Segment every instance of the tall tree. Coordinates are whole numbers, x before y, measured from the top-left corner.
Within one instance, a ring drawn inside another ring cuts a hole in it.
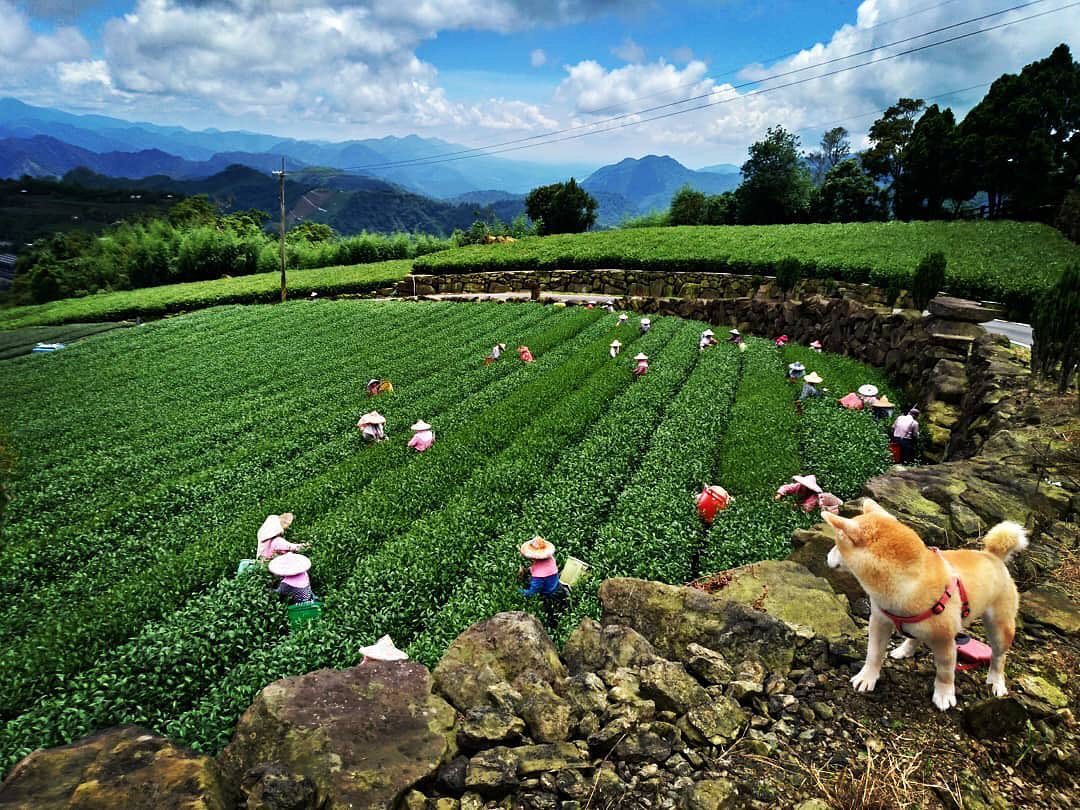
[[[842,162],[848,159],[851,153],[851,146],[847,129],[838,126],[826,131],[822,137],[819,149],[806,154],[805,158],[810,166],[811,175],[815,185],[821,185],[829,171]]]
[[[940,110],[935,103],[925,111],[914,127],[906,151],[906,195],[911,207],[909,214],[935,218],[942,218],[946,199],[966,198],[971,195],[962,190],[957,169],[957,159],[959,151],[958,129],[951,109]]]
[[[1017,75],[1007,73],[995,81],[982,101],[968,113],[960,127],[965,163],[972,171],[971,179],[976,189],[987,192],[990,215],[1051,220],[1080,169],[1080,66],[1074,59],[1067,45],[1061,44],[1045,59],[1029,64]]]
[[[872,146],[862,154],[863,165],[874,178],[888,185],[888,191],[892,201],[893,211],[898,218],[905,218],[910,215],[911,204],[906,191],[906,152],[914,127],[916,118],[925,106],[921,99],[901,98],[882,115],[871,127],[868,133]]]
[[[832,222],[872,221],[885,219],[885,210],[881,191],[870,176],[862,169],[857,160],[845,160],[832,168],[827,174],[819,192],[817,213],[820,219]]]
[[[543,235],[562,233],[576,233],[585,231],[595,223],[597,204],[596,200],[575,182],[573,177],[568,182],[552,184],[535,188],[526,196],[525,205],[527,214],[537,225],[538,234]]]
[[[753,144],[749,150],[749,158],[742,166],[743,181],[735,192],[739,219],[741,224],[784,224],[806,219],[809,213],[812,185],[809,173],[803,165],[800,157],[798,137],[778,125],[769,129],[764,139]]]

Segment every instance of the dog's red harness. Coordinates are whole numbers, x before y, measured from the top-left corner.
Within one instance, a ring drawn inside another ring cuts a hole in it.
[[[911,616],[898,616],[882,609],[881,611],[894,625],[897,631],[909,638],[913,637],[904,630],[904,625],[918,623],[940,614],[944,611],[954,592],[958,592],[961,599],[961,618],[966,619],[970,614],[970,607],[967,593],[962,582],[959,577],[954,576],[946,587],[944,592],[931,608],[921,613]],[[934,553],[938,553],[938,548],[930,547]]]

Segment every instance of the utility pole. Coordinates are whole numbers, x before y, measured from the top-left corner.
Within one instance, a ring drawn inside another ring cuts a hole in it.
[[[281,170],[271,173],[279,177],[280,183],[279,201],[280,205],[280,261],[281,283],[281,302],[285,303],[287,296],[286,263],[285,236],[286,232],[285,187],[285,160],[282,156]]]

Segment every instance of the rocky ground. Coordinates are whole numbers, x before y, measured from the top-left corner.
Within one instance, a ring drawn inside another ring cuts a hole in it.
[[[959,709],[941,714],[930,703],[933,669],[928,656],[888,663],[875,693],[856,694],[848,682],[865,653],[865,627],[828,583],[792,561],[739,568],[706,590],[624,579],[602,584],[603,621],[584,620],[559,653],[537,620],[526,613],[501,613],[470,628],[455,641],[432,674],[415,662],[370,662],[342,671],[323,670],[269,685],[241,719],[233,741],[216,760],[195,754],[137,727],[115,729],[68,746],[34,753],[14,769],[0,790],[0,808],[100,807],[277,810],[370,807],[424,810],[647,808],[980,808],[1079,806],[1080,752],[1076,720],[1079,613],[1069,597],[1029,613],[1008,666],[1010,696],[991,698],[978,673],[958,674]]]

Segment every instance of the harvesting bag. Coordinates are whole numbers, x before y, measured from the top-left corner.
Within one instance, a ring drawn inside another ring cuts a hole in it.
[[[989,645],[967,634],[961,634],[956,637],[957,649],[957,670],[968,670],[990,664],[992,657],[992,650]]]
[[[583,575],[589,570],[589,566],[581,560],[571,556],[567,558],[566,562],[561,573],[560,582],[564,585],[571,587],[575,586]]]

